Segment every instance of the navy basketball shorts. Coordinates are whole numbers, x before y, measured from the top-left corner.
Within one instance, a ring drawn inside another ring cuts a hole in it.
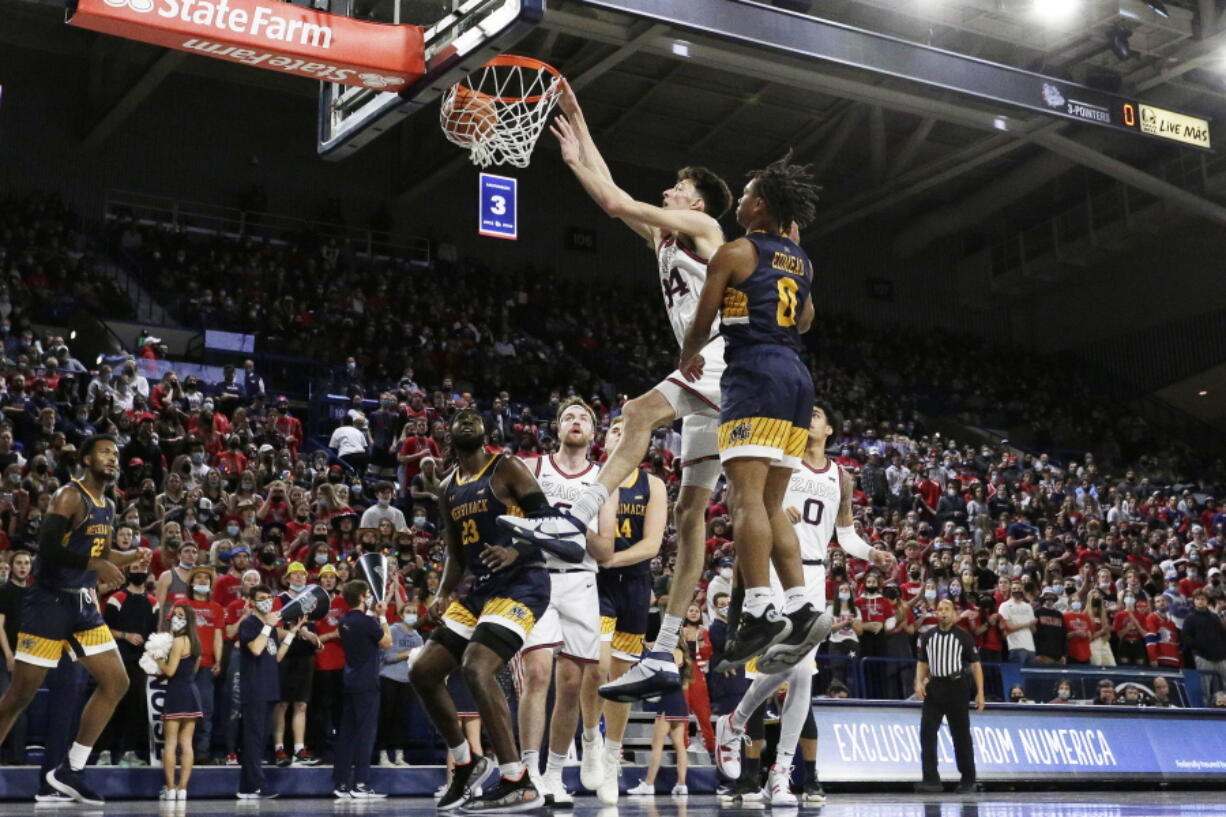
[[[769,460],[772,466],[799,468],[805,450],[815,395],[811,375],[795,351],[787,347],[766,344],[745,347],[727,352],[727,366],[721,379],[721,409],[718,439],[721,462],[739,458],[760,458]]]
[[[74,659],[95,655],[118,648],[100,613],[95,592],[91,589],[58,590],[45,587],[36,583],[30,587],[23,598],[19,631],[15,648],[15,660],[51,669],[57,666],[66,649]]]
[[[475,583],[472,588],[459,599],[450,603],[443,616],[443,622],[448,630],[466,640],[471,640],[476,629],[483,625],[499,626],[523,643],[550,605],[551,581],[544,567],[533,566],[491,574],[483,581]]]
[[[657,719],[663,718],[671,722],[684,722],[689,720],[689,710],[684,691],[680,689],[675,689],[660,696],[656,704],[656,715]]]
[[[598,572],[597,581],[600,603],[601,629],[601,641],[610,643],[612,656],[624,661],[637,661],[643,652],[651,601],[651,578],[649,573],[628,574],[617,571],[602,571]]]

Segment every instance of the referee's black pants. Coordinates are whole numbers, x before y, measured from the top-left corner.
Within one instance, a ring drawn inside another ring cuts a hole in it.
[[[920,731],[920,739],[923,783],[940,783],[937,742],[940,725],[943,717],[948,721],[958,769],[963,783],[974,783],[976,775],[969,711],[969,687],[966,677],[955,679],[930,678],[923,704]]]

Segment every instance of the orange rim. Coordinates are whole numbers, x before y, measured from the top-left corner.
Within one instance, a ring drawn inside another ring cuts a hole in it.
[[[547,72],[556,78],[561,78],[560,71],[549,64],[534,58],[510,54],[501,54],[490,60],[482,66],[483,68],[512,67],[517,67]],[[462,81],[458,85],[464,88],[475,98],[481,100],[494,100],[507,104],[511,104],[522,101],[534,104],[545,98],[545,93],[528,97],[519,97],[491,95],[469,87]]]

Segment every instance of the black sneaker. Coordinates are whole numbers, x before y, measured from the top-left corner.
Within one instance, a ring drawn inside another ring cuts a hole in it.
[[[90,805],[105,805],[104,799],[85,783],[83,771],[73,771],[66,758],[54,769],[46,773],[45,780],[53,789],[73,798],[77,802]]]
[[[802,797],[802,802],[806,804],[817,805],[824,804],[827,800],[825,792],[819,781],[808,781],[805,785]]]
[[[748,803],[764,803],[766,798],[759,780],[751,779],[747,776],[743,776],[730,786],[722,788],[717,792],[719,802],[724,805],[742,805]]]
[[[279,795],[274,792],[265,792],[261,789],[254,792],[236,792],[237,799],[244,801],[255,801],[276,799]]]
[[[955,789],[955,793],[960,794],[969,794],[979,792],[979,787],[977,782],[972,780],[973,781],[963,781],[959,783]]]
[[[474,755],[466,765],[455,764],[451,782],[447,790],[437,803],[436,808],[440,811],[447,811],[458,808],[470,797],[473,788],[480,784],[493,768],[493,762],[487,757]]]
[[[365,783],[356,783],[351,790],[351,795],[352,799],[384,799],[389,796],[385,793],[377,792]]]
[[[461,810],[466,813],[502,813],[526,811],[543,807],[545,802],[525,769],[518,780],[509,780],[500,776],[496,785],[482,794],[467,801]]]
[[[944,793],[944,787],[941,782],[922,782],[915,785],[915,789],[916,793]]]
[[[759,658],[757,664],[758,671],[765,674],[775,674],[789,670],[801,661],[830,634],[834,620],[832,615],[818,610],[812,603],[807,603],[786,617],[792,623],[791,632],[784,638],[769,646]]]
[[[768,647],[788,637],[792,629],[792,621],[781,615],[775,605],[770,604],[761,616],[755,616],[743,611],[740,617],[735,640],[728,643],[723,659],[714,669],[719,672],[724,672],[742,665],[751,659],[762,654]]]

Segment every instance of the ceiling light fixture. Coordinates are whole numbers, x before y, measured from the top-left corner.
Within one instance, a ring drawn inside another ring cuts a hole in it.
[[[1198,396],[1203,397],[1207,396],[1209,391],[1205,390],[1201,390],[1198,392]]]
[[[1169,18],[1169,13],[1165,5],[1161,0],[1145,0],[1145,4],[1155,13],[1165,18]]]
[[[1080,10],[1081,3],[1077,0],[1033,0],[1033,13],[1047,22],[1067,19]]]

